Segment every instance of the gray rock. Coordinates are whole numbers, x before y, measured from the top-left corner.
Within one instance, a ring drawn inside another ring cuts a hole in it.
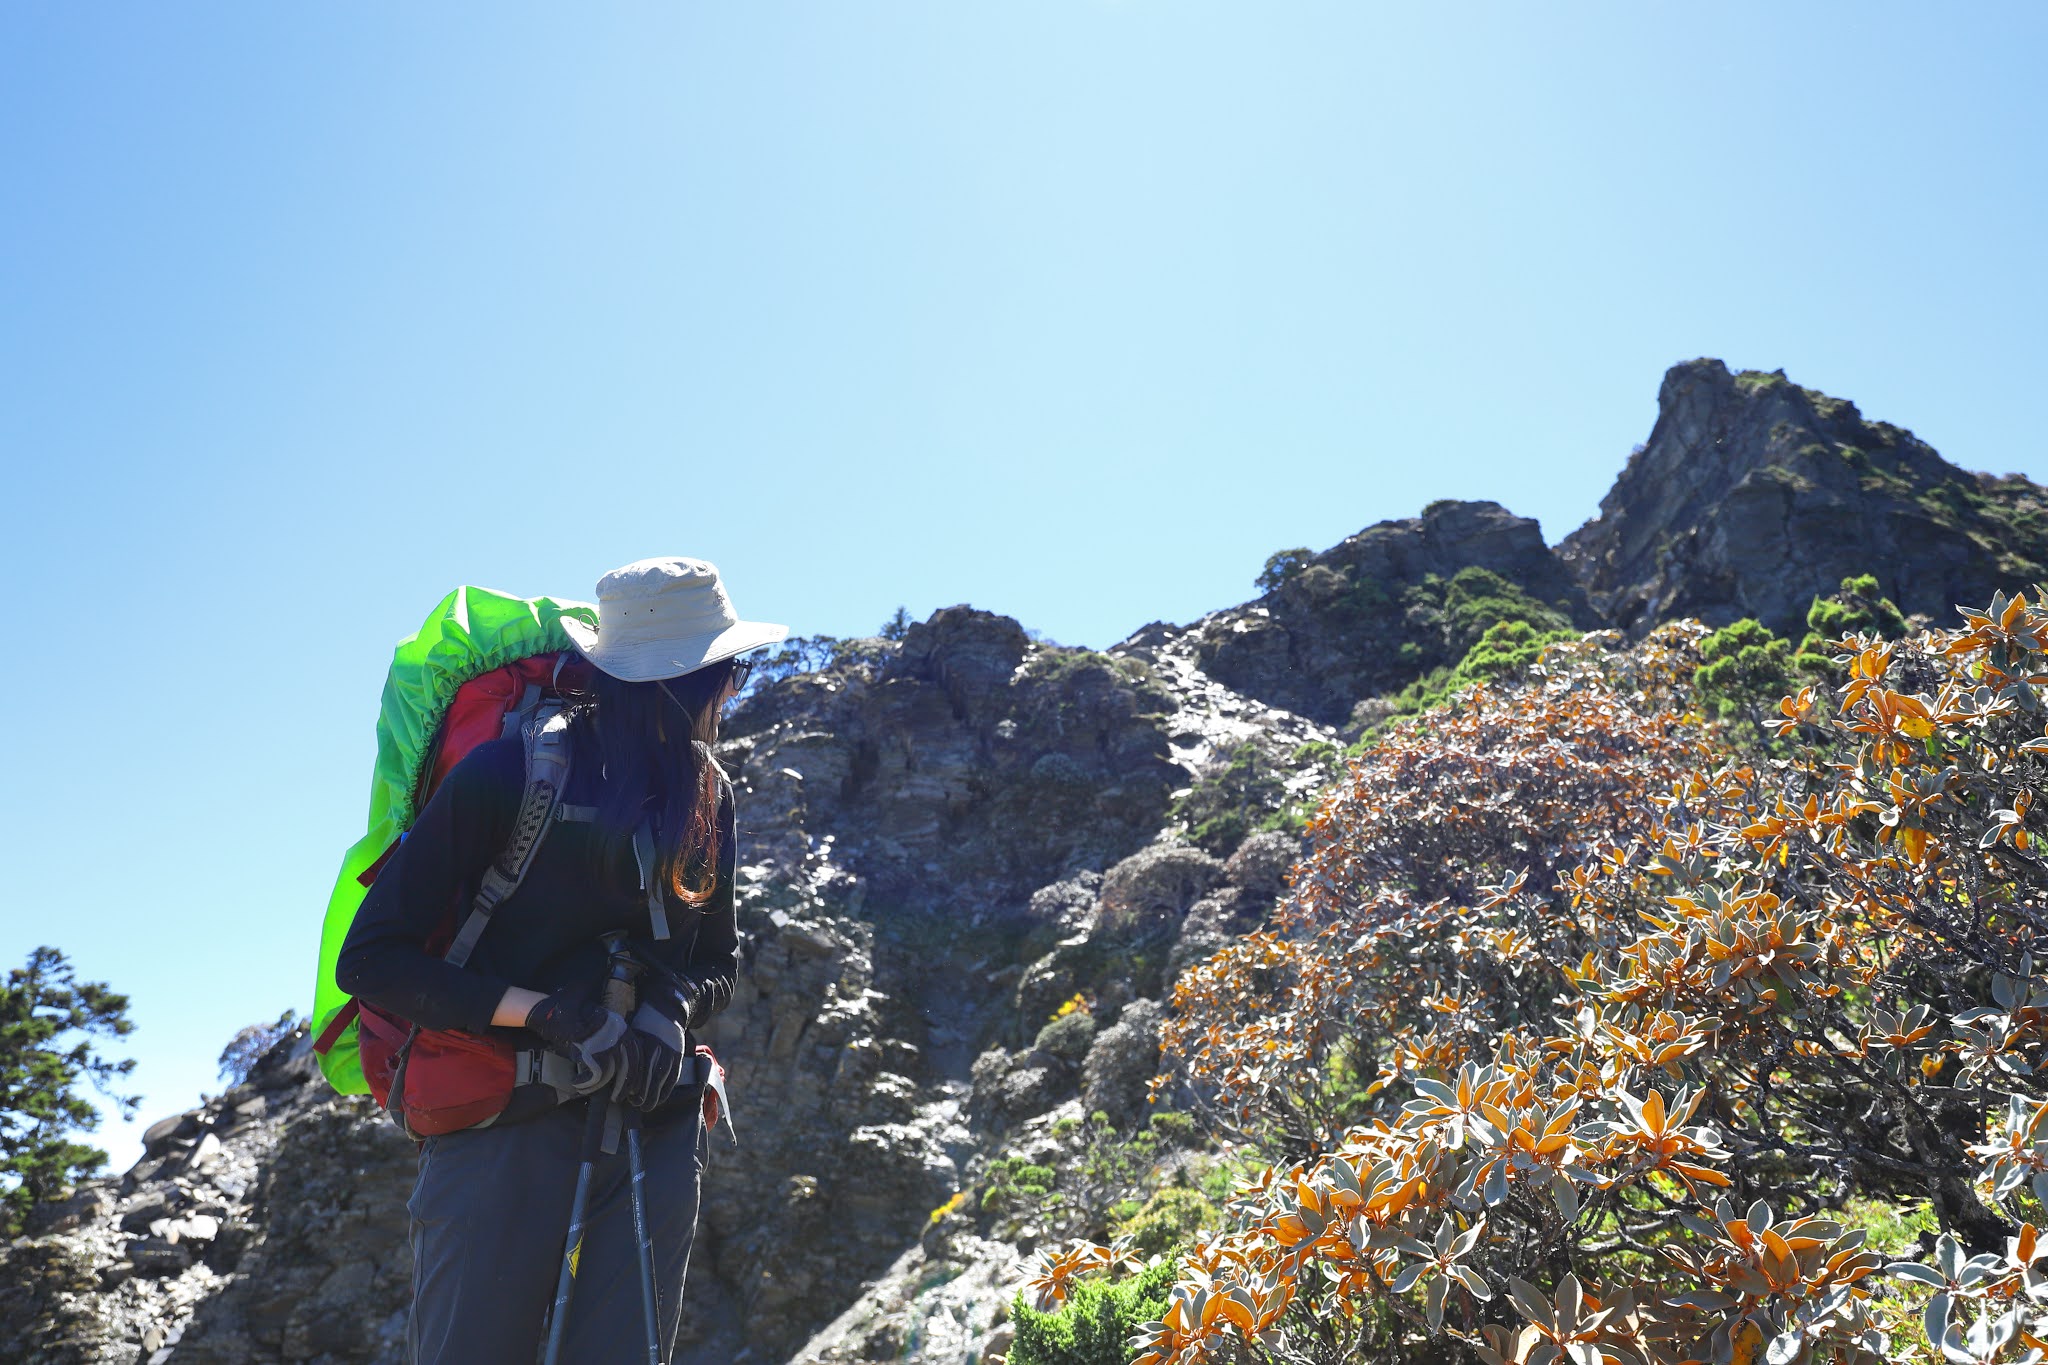
[[[196,1139],[201,1129],[201,1116],[195,1112],[175,1115],[152,1124],[143,1132],[142,1143],[145,1156],[152,1157],[162,1156],[183,1139]]]
[[[1257,902],[1237,887],[1226,887],[1201,899],[1189,911],[1184,920],[1170,960],[1170,970],[1175,977],[1190,966],[1205,960],[1255,923]]]
[[[160,1276],[180,1273],[192,1264],[193,1250],[165,1237],[152,1236],[131,1241],[124,1250],[126,1258],[137,1274],[145,1276]]]
[[[111,1196],[103,1186],[95,1184],[80,1187],[67,1197],[40,1204],[31,1209],[24,1222],[24,1233],[32,1237],[67,1232],[104,1217],[113,1202]]]
[[[163,1187],[148,1190],[126,1202],[122,1207],[118,1225],[122,1231],[137,1232],[147,1231],[152,1224],[173,1214],[182,1202],[180,1192],[173,1187]]]
[[[1287,876],[1302,855],[1302,841],[1292,835],[1269,831],[1254,834],[1247,838],[1229,858],[1224,869],[1226,879],[1253,900],[1270,903],[1284,891]]]
[[[1088,1009],[1076,1009],[1049,1022],[1040,1030],[1034,1044],[1035,1049],[1070,1064],[1078,1064],[1086,1054],[1096,1031],[1094,1017]]]
[[[1163,1006],[1152,1000],[1136,1000],[1126,1007],[1115,1025],[1097,1034],[1082,1066],[1082,1101],[1087,1112],[1108,1112],[1113,1123],[1123,1127],[1132,1123],[1145,1111],[1148,1086],[1158,1069],[1160,1051],[1157,1033],[1165,1012]]]
[[[182,1173],[202,1173],[210,1170],[219,1160],[223,1149],[220,1137],[215,1132],[209,1131],[202,1135],[199,1141],[179,1166]]]
[[[971,1074],[973,1088],[977,1104],[984,1095],[992,1095],[1003,1078],[1010,1071],[1011,1054],[999,1045],[982,1052],[973,1063]]]
[[[1069,933],[1085,928],[1092,917],[1102,879],[1099,873],[1085,871],[1075,876],[1056,881],[1033,892],[1028,903],[1029,916],[1036,923],[1061,933]]]
[[[1049,1065],[1026,1065],[1007,1073],[997,1085],[988,1110],[998,1121],[1013,1121],[1044,1113],[1056,1104],[1062,1092],[1062,1069]]]
[[[181,1243],[210,1243],[218,1237],[221,1229],[220,1219],[210,1215],[195,1213],[179,1219],[169,1220],[169,1225],[164,1234],[170,1240]]]
[[[1200,897],[1221,881],[1225,865],[1215,857],[1189,845],[1165,841],[1145,848],[1111,868],[1102,880],[1101,899],[1104,909],[1122,923],[1176,922]]]

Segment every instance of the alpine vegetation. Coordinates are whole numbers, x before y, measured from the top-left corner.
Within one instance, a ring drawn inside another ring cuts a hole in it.
[[[1218,1130],[1249,1137],[1282,1158],[1233,1189],[1223,1218],[1184,1249],[1166,1310],[1131,1339],[1137,1365],[1242,1358],[1321,1362],[1440,1358],[1447,1347],[1495,1365],[1576,1361],[1887,1361],[1938,1348],[1951,1361],[2039,1359],[2031,1340],[2047,1331],[2037,1231],[2048,1195],[2048,1087],[2038,1077],[2048,1039],[2048,953],[2037,966],[2048,886],[2033,795],[2048,778],[2048,615],[2036,589],[1963,612],[1961,625],[1893,641],[1858,633],[1830,641],[1831,675],[1777,702],[1770,747],[1734,745],[1703,716],[1694,691],[1702,629],[1678,623],[1619,653],[1598,637],[1549,650],[1520,686],[1475,688],[1423,722],[1402,727],[1353,764],[1311,824],[1311,848],[1270,924],[1182,974],[1165,1030],[1167,1053]],[[1043,1260],[1033,1287],[1049,1303],[1116,1256],[1104,1246]],[[1940,1230],[1926,1245],[1884,1245],[1874,1208],[1922,1204]]]

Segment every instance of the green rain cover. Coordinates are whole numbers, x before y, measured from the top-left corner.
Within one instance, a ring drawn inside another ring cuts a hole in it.
[[[560,621],[565,614],[595,625],[595,609],[588,604],[545,597],[526,599],[467,585],[453,590],[434,608],[418,631],[399,642],[382,692],[367,832],[346,851],[324,916],[312,1024],[313,1036],[322,1034],[349,1000],[333,981],[337,957],[366,891],[359,878],[412,823],[418,781],[446,711],[458,689],[472,678],[528,656],[571,648]],[[352,1021],[318,1062],[329,1081],[339,1093],[365,1093],[368,1088],[360,1064],[355,1025]]]

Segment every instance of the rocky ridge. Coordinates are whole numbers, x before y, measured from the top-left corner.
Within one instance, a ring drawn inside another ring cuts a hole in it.
[[[1493,575],[1567,622],[1589,629],[1599,624],[1564,562],[1544,543],[1538,523],[1492,502],[1434,502],[1416,517],[1375,524],[1320,553],[1257,601],[1205,616],[1194,628],[1193,662],[1216,681],[1258,699],[1334,725],[1345,723],[1357,701],[1395,690],[1432,667],[1456,661],[1474,640],[1433,620],[1423,588],[1474,569]]]
[[[1885,594],[1904,611],[1947,621],[1956,604],[1988,600],[1995,588],[2031,583],[2048,572],[2048,507],[2040,488],[2019,475],[1971,474],[1950,464],[1908,430],[1864,418],[1855,404],[1802,388],[1779,371],[1733,373],[1719,360],[1703,359],[1673,367],[1660,386],[1660,415],[1647,442],[1630,459],[1592,521],[1566,537],[1558,549],[1604,621],[1639,636],[1659,621],[1693,615],[1715,627],[1752,616],[1781,634],[1797,634],[1811,600],[1852,574],[1876,574]]]
[[[843,641],[827,665],[759,690],[733,715],[721,753],[741,792],[743,968],[733,1004],[708,1033],[733,1075],[740,1142],[715,1139],[680,1349],[680,1365],[993,1360],[1023,1257],[1063,1228],[1055,1208],[974,1202],[998,1162],[1071,1161],[1095,1113],[1137,1124],[1156,1062],[1156,1026],[1174,974],[1269,913],[1299,846],[1290,819],[1329,777],[1337,745],[1356,732],[1358,705],[1456,659],[1490,615],[1638,631],[1678,613],[1789,625],[1846,573],[1875,572],[1902,607],[1933,613],[2036,575],[2048,556],[2035,485],[1956,471],[1909,434],[1784,381],[1697,360],[1666,375],[1658,424],[1591,522],[1553,550],[1532,522],[1491,503],[1440,503],[1317,553],[1261,598],[1182,627],[1156,622],[1102,653],[1042,644],[1011,619],[959,606],[939,611],[898,640]],[[242,1086],[151,1129],[142,1162],[44,1209],[0,1258],[0,1358],[28,1362],[393,1362],[402,1359],[412,1148],[360,1100],[328,1094],[298,1036],[267,1054]],[[1227,788],[1244,818],[1194,843],[1196,801],[1249,762],[1263,784]]]

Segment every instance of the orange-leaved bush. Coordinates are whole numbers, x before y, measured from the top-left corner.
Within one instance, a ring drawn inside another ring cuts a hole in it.
[[[1234,942],[1179,980],[1165,1043],[1220,1122],[1305,1157],[1328,1148],[1346,1129],[1380,1107],[1377,1094],[1396,1078],[1414,1074],[1448,1078],[1512,1024],[1547,1017],[1560,985],[1554,964],[1578,961],[1596,942],[1591,919],[1574,914],[1562,884],[1581,864],[1646,839],[1658,819],[1651,798],[1714,758],[1708,731],[1680,705],[1676,682],[1692,665],[1698,630],[1672,626],[1635,655],[1612,661],[1600,651],[1612,636],[1552,649],[1546,675],[1520,690],[1481,685],[1453,705],[1399,729],[1351,765],[1350,778],[1329,794],[1312,828],[1314,847],[1269,928]]]
[[[1225,1226],[1197,1240],[1166,1314],[1131,1342],[1137,1365],[1229,1361],[1477,1360],[1535,1365],[2038,1360],[2048,1346],[2036,1233],[2048,1177],[2048,964],[2048,817],[2034,797],[2048,779],[2048,611],[2002,595],[1955,630],[1835,640],[1836,676],[1783,701],[1777,756],[1725,747],[1691,701],[1699,627],[1668,626],[1626,652],[1599,638],[1552,649],[1522,687],[1482,687],[1396,733],[1353,765],[1312,826],[1313,845],[1275,922],[1184,974],[1166,1033],[1168,1056],[1216,1121],[1284,1158],[1233,1196]],[[1927,1208],[1941,1228],[1925,1260],[1896,1260],[1873,1247],[1856,1211],[1874,1203]]]

